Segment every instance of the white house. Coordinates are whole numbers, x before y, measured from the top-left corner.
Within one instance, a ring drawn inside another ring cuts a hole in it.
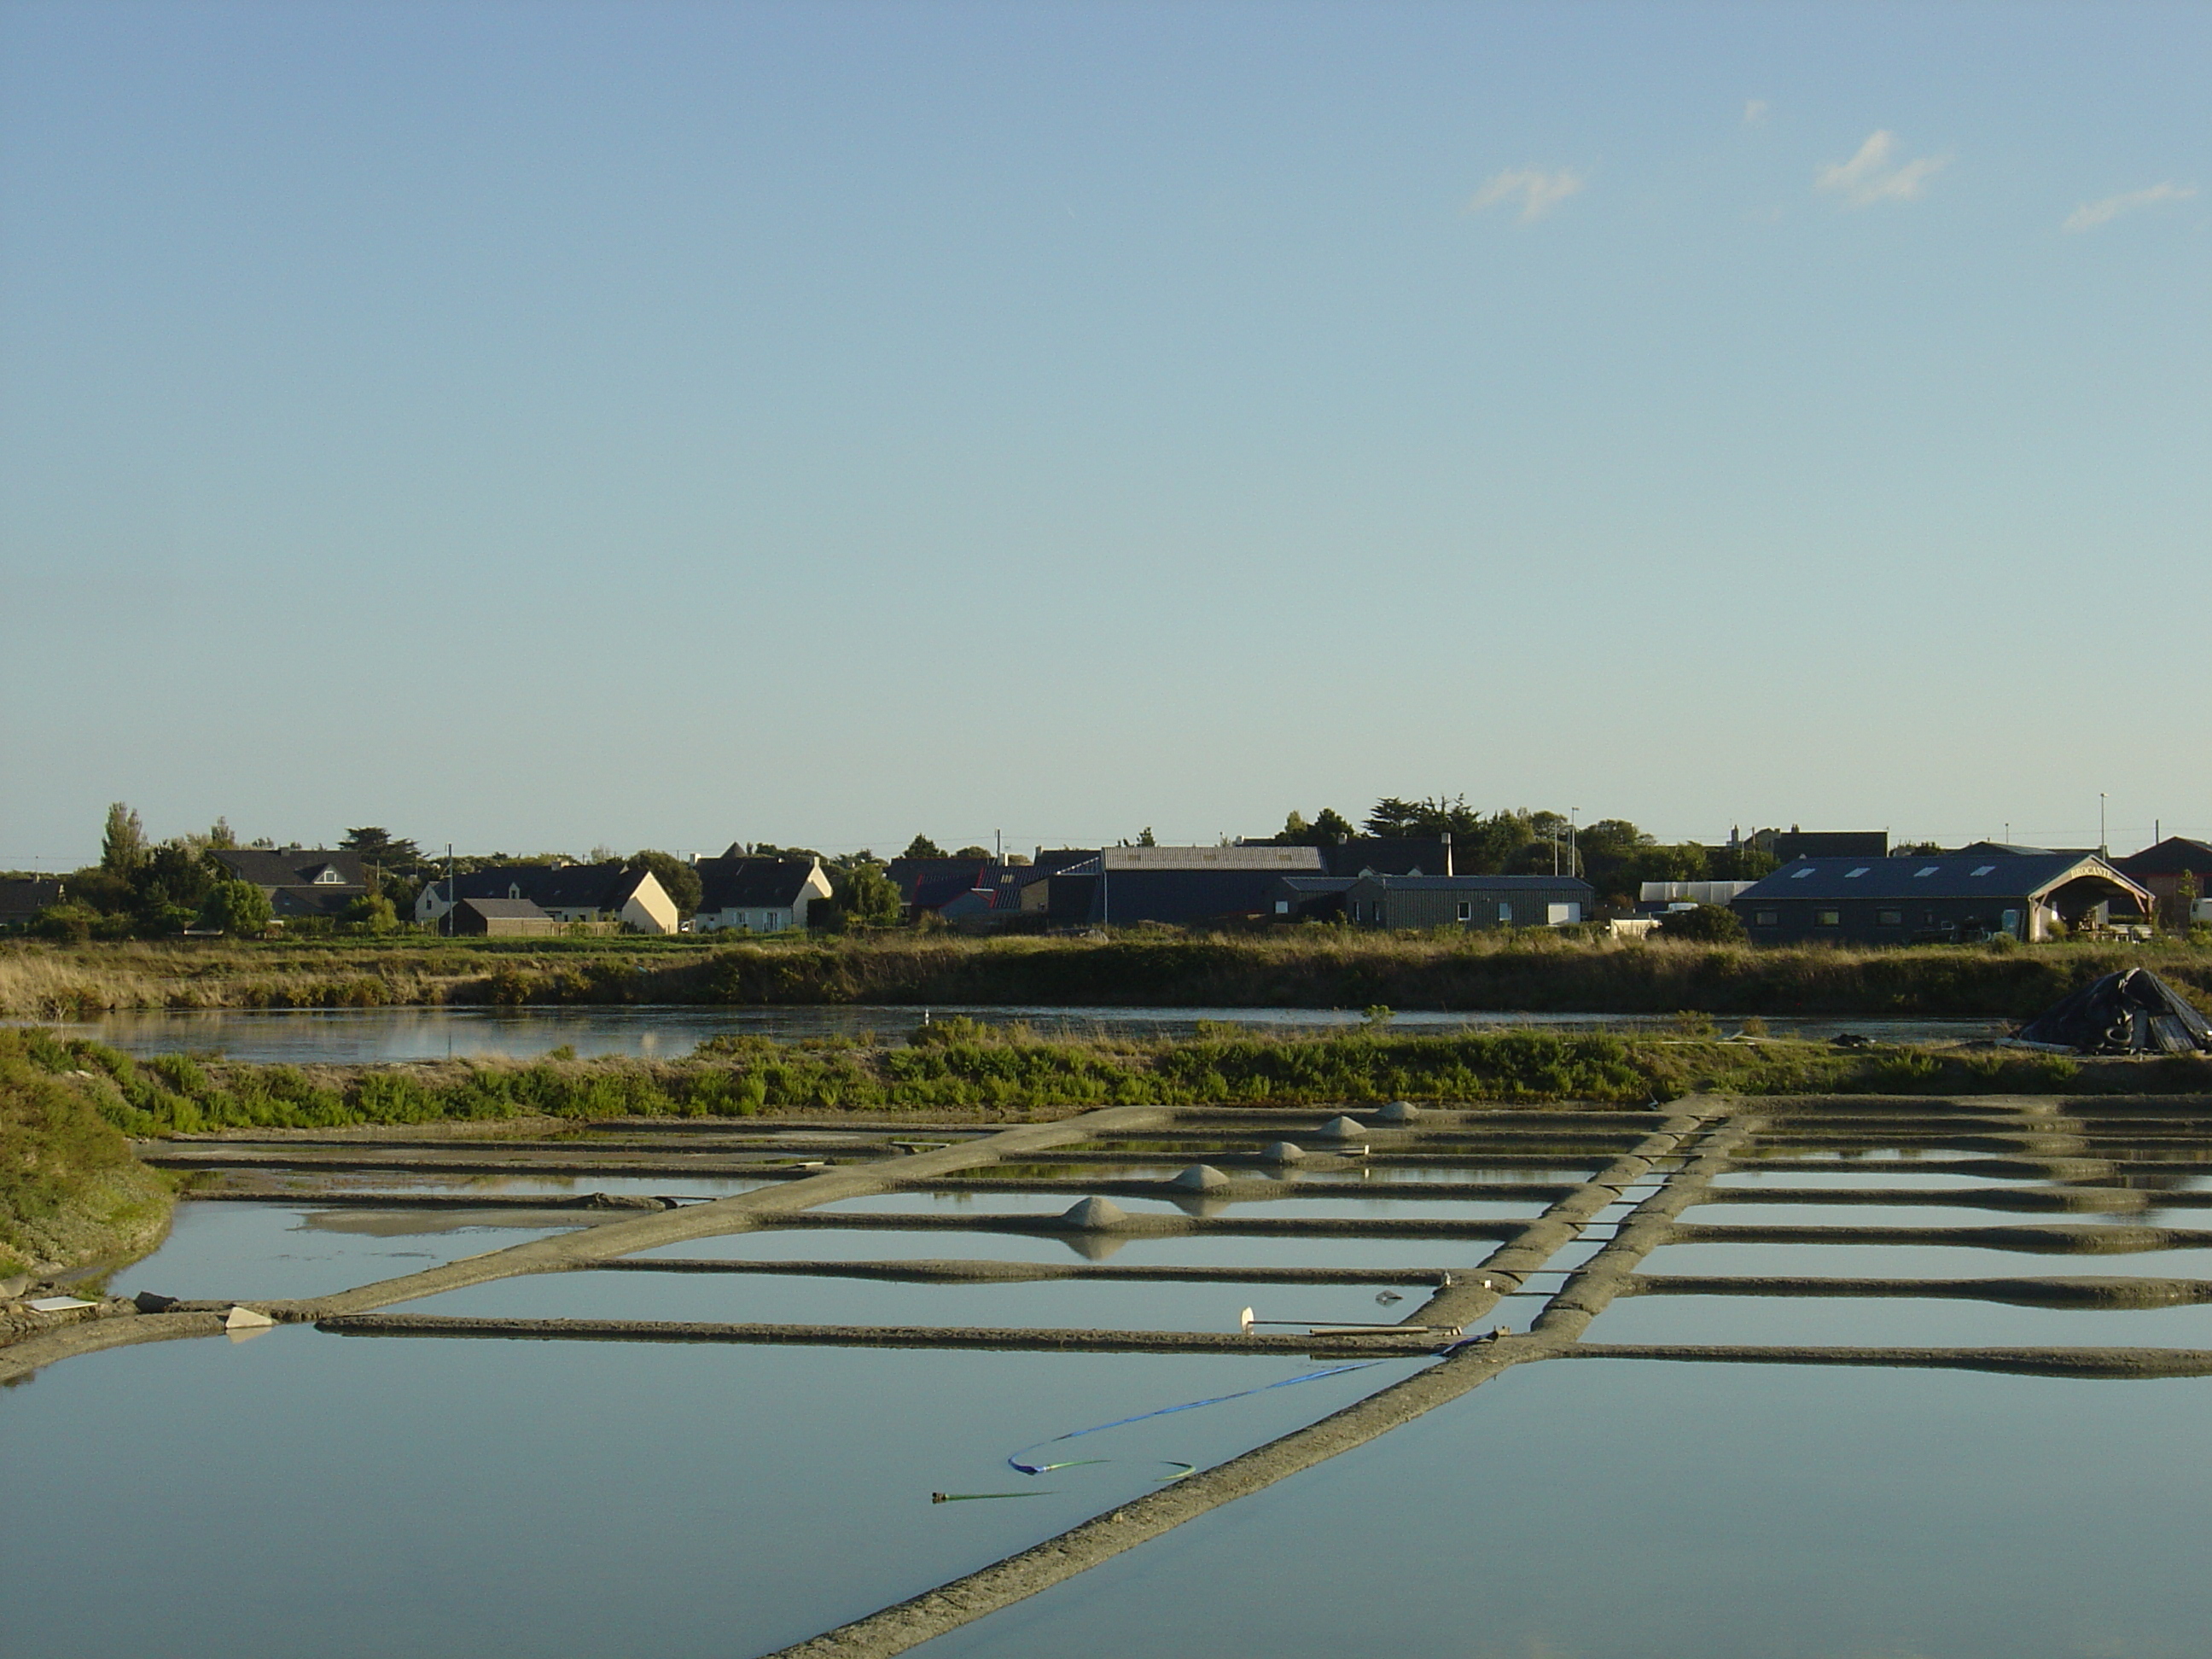
[[[734,845],[722,858],[701,860],[696,865],[704,890],[693,925],[696,932],[732,931],[772,933],[807,927],[811,905],[831,896],[832,887],[817,859],[754,858]]]
[[[520,865],[488,869],[428,884],[416,899],[413,918],[421,924],[439,925],[458,899],[528,902],[559,922],[617,923],[628,932],[670,935],[678,931],[678,909],[651,870],[605,863],[595,865],[541,866]]]

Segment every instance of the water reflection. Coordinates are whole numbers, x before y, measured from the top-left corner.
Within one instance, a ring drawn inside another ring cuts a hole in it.
[[[1311,1367],[1279,1357],[1029,1354],[345,1339],[291,1328],[246,1346],[186,1342],[97,1354],[7,1394],[0,1415],[0,1550],[13,1590],[0,1601],[0,1650],[16,1659],[138,1653],[222,1654],[231,1659],[465,1654],[488,1659],[642,1653],[715,1659],[775,1649],[969,1570],[1148,1489],[1154,1459],[1218,1462],[1405,1376],[1404,1360],[1115,1432],[1112,1463],[1036,1484],[1042,1495],[1024,1503],[932,1505],[932,1491],[1005,1489],[1006,1453],[1026,1443],[1154,1407],[1279,1381]],[[190,1425],[191,1478],[149,1479],[143,1434],[152,1401],[163,1421]],[[118,1562],[119,1583],[86,1586],[87,1562]]]
[[[1943,1373],[1554,1361],[1517,1370],[1378,1441],[1197,1520],[1067,1583],[914,1650],[927,1659],[1118,1659],[1127,1653],[1264,1654],[1280,1659],[1385,1653],[1406,1659],[1637,1659],[1694,1653],[1703,1659],[1856,1659],[1863,1655],[1943,1655],[1948,1659],[2064,1659],[2203,1650],[2202,1513],[2212,1500],[2212,1449],[2201,1432],[2212,1379],[2106,1384]]]

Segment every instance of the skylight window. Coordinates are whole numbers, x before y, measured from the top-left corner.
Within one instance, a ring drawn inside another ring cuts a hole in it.
[[[1869,866],[1857,866],[1846,872],[1844,879],[1854,879],[1863,876],[1869,872]]]
[[[1812,866],[1808,866],[1795,872],[1792,879],[1805,879],[1817,873],[1817,869]]]
[[[1915,872],[1915,878],[1926,878],[1937,872],[1940,866],[1934,865],[1930,865],[1923,867]]]
[[[1976,877],[1986,876],[1993,872],[1997,866],[1990,864],[1986,864],[1974,868],[1971,874]]]

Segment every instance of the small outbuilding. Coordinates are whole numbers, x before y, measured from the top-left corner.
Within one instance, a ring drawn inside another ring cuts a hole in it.
[[[556,934],[565,924],[557,917],[526,898],[464,898],[450,910],[450,931],[456,935],[487,937],[517,937]]]

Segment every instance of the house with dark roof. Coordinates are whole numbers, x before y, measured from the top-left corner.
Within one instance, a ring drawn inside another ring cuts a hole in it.
[[[733,931],[769,933],[807,927],[811,905],[832,896],[832,886],[817,858],[790,859],[747,856],[735,845],[722,858],[701,860],[695,866],[702,878],[702,896],[692,926],[696,932]]]
[[[1447,832],[1436,839],[1355,836],[1322,848],[1330,876],[1349,878],[1372,875],[1449,876],[1455,874],[1451,836]]]
[[[291,917],[333,917],[369,891],[364,863],[359,853],[343,849],[292,848],[213,848],[208,854],[234,878],[259,886],[270,902],[273,916],[280,921]]]
[[[1033,920],[1047,915],[1051,908],[1049,881],[1059,873],[1098,856],[1094,849],[1039,848],[1034,860],[1027,863],[970,858],[893,859],[886,867],[886,875],[900,890],[909,920],[924,913],[936,914],[946,921],[993,926],[1024,916]]]
[[[40,911],[61,902],[64,894],[64,883],[58,878],[34,878],[0,880],[0,929],[16,929],[28,925]]]
[[[2056,925],[2102,924],[2114,906],[2148,905],[2149,893],[2094,854],[1969,849],[1922,856],[1801,859],[1753,884],[1729,903],[1755,942],[1884,944],[1971,941],[2004,933],[2028,942],[2051,938]]]
[[[1458,927],[1471,929],[1553,927],[1579,923],[1591,915],[1595,891],[1589,883],[1572,876],[1486,875],[1461,876],[1365,876],[1356,879],[1344,895],[1346,915],[1355,926],[1395,929]]]
[[[591,865],[519,865],[498,866],[428,883],[416,899],[413,915],[417,923],[444,928],[444,919],[457,902],[479,899],[529,902],[559,925],[575,923],[617,927],[627,932],[668,935],[677,932],[679,918],[676,906],[651,870],[611,861]]]
[[[447,927],[451,933],[462,936],[511,937],[553,934],[568,925],[530,900],[487,897],[465,897],[452,908]]]
[[[1152,921],[1187,926],[1242,921],[1271,915],[1273,885],[1285,876],[1328,874],[1323,848],[1252,843],[1238,846],[1127,847],[1102,849],[1096,862],[1071,866],[1066,872],[1071,896],[1087,873],[1090,889],[1085,923],[1119,926]],[[1051,908],[1056,917],[1061,908],[1057,891],[1063,878],[1055,876]]]
[[[2181,836],[2170,836],[2129,857],[2112,860],[2112,866],[2148,890],[2156,901],[2158,914],[2169,927],[2183,927],[2194,919],[2212,920],[2212,842]],[[2183,917],[2180,908],[2180,890],[2185,878],[2194,879],[2197,910],[2195,917]]]

